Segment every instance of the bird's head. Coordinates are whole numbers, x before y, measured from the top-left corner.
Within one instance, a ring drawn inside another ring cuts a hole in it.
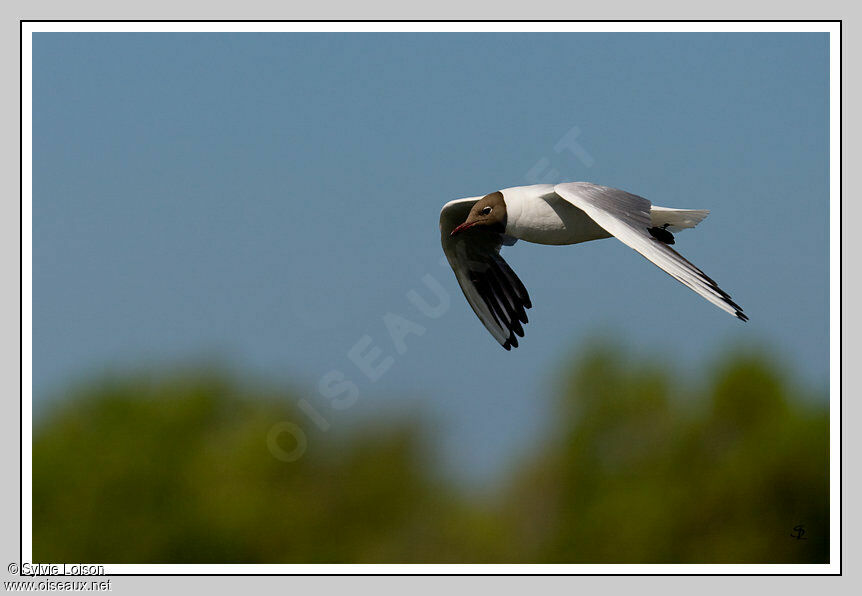
[[[452,230],[451,237],[467,229],[476,227],[501,233],[505,233],[507,215],[506,208],[502,193],[500,191],[487,195],[474,204],[465,221]]]

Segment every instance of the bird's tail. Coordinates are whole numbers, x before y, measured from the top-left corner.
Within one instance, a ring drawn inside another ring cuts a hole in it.
[[[665,229],[671,232],[677,232],[683,229],[694,227],[709,215],[709,210],[697,210],[666,208],[653,205],[650,212],[652,226]]]

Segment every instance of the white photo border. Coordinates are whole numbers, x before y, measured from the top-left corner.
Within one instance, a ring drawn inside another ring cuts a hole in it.
[[[32,561],[32,153],[32,34],[46,32],[313,32],[617,32],[621,33],[724,32],[774,33],[779,32],[820,32],[829,34],[829,168],[830,188],[829,211],[829,280],[830,446],[829,450],[830,540],[830,563],[826,564],[104,564],[105,576],[190,575],[605,575],[842,575],[841,522],[841,412],[842,387],[841,366],[841,201],[842,179],[841,161],[842,21],[396,21],[20,21],[20,26],[21,68],[21,502],[21,563]]]

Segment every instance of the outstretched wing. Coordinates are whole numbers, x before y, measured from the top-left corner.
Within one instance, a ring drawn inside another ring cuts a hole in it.
[[[452,238],[451,231],[465,220],[477,197],[449,202],[444,206],[440,216],[441,243],[446,257],[467,300],[480,320],[497,341],[507,350],[518,346],[517,336],[523,337],[524,333],[522,325],[528,322],[525,310],[532,307],[529,296],[523,284],[498,252],[507,239],[504,235],[477,228],[467,229]]]
[[[716,282],[666,244],[651,235],[648,230],[652,227],[651,218],[651,203],[647,199],[617,189],[581,182],[557,184],[554,188],[556,194],[580,209],[608,232],[652,262],[676,279],[720,308],[744,321],[748,320],[741,307],[731,300],[731,296],[719,288]]]

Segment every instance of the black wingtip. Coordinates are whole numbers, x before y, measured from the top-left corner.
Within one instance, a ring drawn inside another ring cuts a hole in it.
[[[737,311],[735,314],[738,319],[744,322],[748,322],[750,318],[741,311]]]
[[[517,348],[519,345],[517,338],[514,334],[510,334],[510,335],[501,346],[507,351],[509,351],[513,348]]]
[[[675,239],[671,232],[667,231],[666,227],[652,227],[647,229],[650,235],[658,241],[663,243],[667,245],[671,245],[675,244]]]

